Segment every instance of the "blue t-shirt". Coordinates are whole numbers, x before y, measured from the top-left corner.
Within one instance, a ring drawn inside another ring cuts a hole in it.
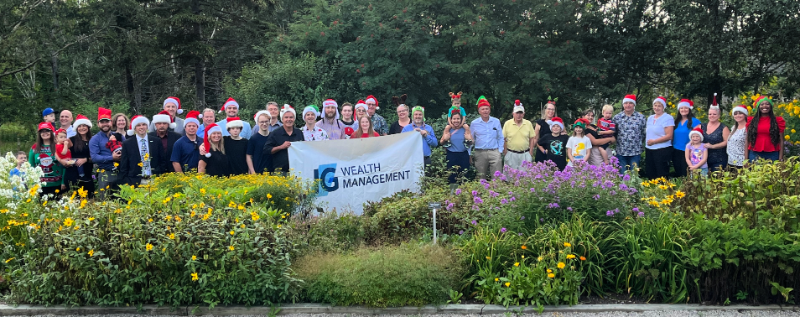
[[[438,143],[433,130],[431,126],[423,123],[422,129],[426,130],[428,132],[427,136],[423,140],[423,156],[427,157],[431,155],[431,148],[436,147]],[[421,127],[416,127],[413,122],[403,127],[402,133],[411,132],[417,132],[413,129]]]
[[[183,172],[198,168],[199,158],[199,146],[203,144],[203,138],[196,136],[194,143],[185,136],[183,136],[175,142],[170,160],[170,162],[178,162],[180,165]]]
[[[451,133],[450,141],[452,145],[446,149],[447,151],[454,152],[464,152],[468,150],[464,145],[465,135],[465,129],[462,127],[456,130],[450,129],[450,135]]]
[[[674,129],[673,138],[673,142],[672,144],[674,149],[681,150],[685,149],[690,140],[689,134],[694,127],[701,124],[700,120],[693,117],[690,124],[689,120],[683,123],[679,123]]]
[[[264,154],[264,146],[267,142],[269,136],[264,136],[259,133],[254,133],[248,141],[246,154],[252,156],[253,165],[255,172],[259,174],[269,170],[271,163],[271,154]]]

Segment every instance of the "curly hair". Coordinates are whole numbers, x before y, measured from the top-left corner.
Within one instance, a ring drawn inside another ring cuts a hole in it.
[[[772,105],[770,103],[770,106],[768,114],[770,118],[770,130],[769,130],[771,142],[776,146],[779,146],[781,141],[780,138],[780,134],[776,116],[774,114]],[[748,142],[751,146],[754,145],[756,140],[759,122],[763,114],[759,109],[756,109],[756,113],[753,117],[750,124],[747,129],[747,138]],[[761,103],[766,102],[768,103],[768,101],[763,101],[758,104],[757,108],[760,107]]]

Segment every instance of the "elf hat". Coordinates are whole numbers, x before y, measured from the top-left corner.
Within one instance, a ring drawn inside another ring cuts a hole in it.
[[[709,110],[714,109],[719,111],[720,109],[719,105],[717,103],[717,98],[716,100],[717,94],[718,93],[714,93],[712,104],[710,105]]]
[[[238,117],[230,117],[226,118],[226,126],[225,124],[226,130],[227,130],[238,127],[243,129],[243,121]]]
[[[476,104],[478,109],[485,106],[487,107],[491,107],[490,103],[488,101],[485,97],[486,96],[481,95],[478,99]]]
[[[219,111],[220,113],[225,112],[227,106],[228,107],[235,106],[238,110],[239,106],[239,105],[232,97],[228,97],[230,98],[224,103],[222,107]]]
[[[462,94],[462,92],[455,93],[451,92],[450,91],[449,95],[451,99],[451,101],[454,100],[459,99],[460,101]]]
[[[284,115],[287,113],[291,112],[292,113],[296,116],[296,112],[294,108],[288,104],[284,104],[280,111],[280,117],[282,121]]]
[[[42,111],[42,115],[43,117],[54,113],[54,110],[51,108],[47,108]]]
[[[37,131],[46,130],[55,131],[55,129],[51,123],[47,122],[42,122],[38,125],[37,130]]]
[[[547,122],[550,126],[557,125],[561,127],[562,129],[562,131],[565,127],[563,121],[560,117],[554,117],[550,120],[547,120]]]
[[[700,137],[701,143],[703,140],[703,130],[699,127],[698,127],[694,129],[689,133],[689,136],[690,140],[692,136],[696,134],[697,135]]]
[[[338,120],[339,118],[338,104],[335,100],[331,99],[328,99],[323,102],[323,110],[328,107],[332,107],[336,109],[335,114],[335,119]],[[324,114],[325,113],[321,114],[324,115]]]
[[[98,122],[105,120],[111,120],[112,115],[112,111],[109,109],[101,107],[99,107],[98,110]]]
[[[629,95],[625,95],[622,102],[623,104],[627,102],[632,102],[635,106],[636,104],[636,98],[635,94],[627,94]]]
[[[192,110],[187,113],[185,120],[184,118],[184,127],[186,127],[189,123],[193,123],[197,125],[199,128],[200,122],[198,118],[201,114],[197,111],[196,110]]]
[[[305,107],[302,114],[304,119],[307,113],[314,113],[315,115],[315,119],[320,116],[320,112],[317,106],[315,105],[310,105],[306,107]]]
[[[580,118],[576,120],[573,125],[573,128],[578,126],[584,129],[586,129],[587,124],[589,123],[587,119],[581,118]]]
[[[209,139],[209,135],[215,132],[219,132],[222,133],[222,128],[215,123],[212,123],[205,127],[203,143],[206,151],[205,157],[211,157],[211,145]]]
[[[661,96],[659,96],[653,100],[653,104],[657,103],[661,103],[663,107],[667,108],[667,102],[665,97]]]
[[[677,107],[679,109],[682,107],[688,107],[690,110],[693,109],[693,101],[692,101],[688,99],[681,99],[678,104]]]
[[[380,109],[379,107],[379,103],[377,99],[377,98],[372,95],[370,95],[366,97],[365,102],[374,102],[376,106],[376,110]]]
[[[134,131],[136,126],[142,123],[143,123],[149,126],[150,125],[150,121],[145,117],[141,115],[137,115],[132,118],[130,128],[126,133],[130,136],[134,135]]]
[[[177,114],[181,114],[183,113],[183,109],[181,108],[181,104],[179,98],[171,96],[164,100],[162,109],[165,109],[166,105],[170,103],[172,103],[176,105],[177,107]]]
[[[731,112],[732,115],[735,115],[738,111],[746,116],[749,116],[749,112],[746,106],[742,105],[740,105],[735,107],[734,107]]]
[[[524,108],[520,101],[521,100],[515,100],[514,106],[513,109],[513,113],[521,112],[525,113]]]
[[[169,128],[174,129],[175,129],[176,125],[174,122],[174,118],[170,116],[168,111],[164,110],[163,110],[156,115],[154,115],[152,122],[153,124],[158,123],[167,123],[169,124]]]
[[[772,107],[773,105],[773,101],[772,99],[767,97],[768,96],[760,96],[759,99],[758,97],[754,103],[754,107],[755,105],[756,107],[762,103],[763,102],[768,102]]]
[[[260,111],[258,111],[254,116],[254,120],[258,125],[258,118],[263,114],[267,115],[271,120],[272,118],[272,117],[268,110],[262,110]],[[337,115],[338,117],[338,112]]]
[[[76,119],[73,124],[73,129],[77,129],[78,126],[82,125],[86,125],[90,128],[92,128],[92,124],[90,120],[85,116],[81,114],[76,115]]]

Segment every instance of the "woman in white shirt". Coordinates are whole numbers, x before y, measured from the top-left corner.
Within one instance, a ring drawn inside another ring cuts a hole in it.
[[[648,117],[646,124],[646,135],[645,164],[646,174],[649,179],[654,179],[668,176],[669,172],[672,150],[672,140],[674,128],[674,118],[670,115],[664,112],[667,104],[664,97],[659,96],[653,102],[653,110],[654,114]]]
[[[726,150],[728,155],[728,165],[733,168],[738,169],[743,167],[746,160],[746,137],[747,119],[749,112],[745,106],[740,105],[732,109],[732,115],[735,121],[727,140],[727,146]]]

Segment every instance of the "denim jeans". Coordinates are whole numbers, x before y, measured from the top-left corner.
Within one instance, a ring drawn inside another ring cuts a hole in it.
[[[627,170],[631,170],[632,172],[637,173],[636,168],[640,165],[641,159],[641,155],[628,156],[616,155],[617,159],[619,160],[620,168],[620,174],[624,174]]]
[[[779,151],[769,152],[758,152],[750,150],[749,153],[748,157],[749,161],[754,162],[761,158],[768,160],[775,161],[779,160],[780,156],[780,152]]]

